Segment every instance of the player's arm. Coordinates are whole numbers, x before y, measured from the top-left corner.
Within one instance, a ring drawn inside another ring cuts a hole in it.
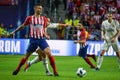
[[[74,43],[85,44],[86,43],[86,39],[82,40],[75,40]]]
[[[101,36],[102,40],[105,40],[105,30],[104,21],[102,22],[101,31]]]
[[[115,34],[111,40],[111,42],[114,42],[115,39],[118,38],[119,34],[120,36],[120,26],[118,21],[114,22],[116,23],[117,29],[117,33]]]
[[[11,32],[8,36],[11,36],[25,27],[26,26],[22,24],[22,26],[21,24],[18,28]]]
[[[115,42],[114,41],[120,34],[120,30],[117,30],[117,32],[113,37],[111,40],[111,42]]]
[[[101,31],[102,40],[105,40],[105,32],[106,31],[102,30]]]
[[[68,27],[70,25],[68,24],[58,23],[58,26],[61,27]]]
[[[81,36],[81,40],[75,40],[74,43],[85,44],[87,40],[86,36]]]
[[[50,38],[50,36],[47,32],[47,28],[45,28],[45,30],[44,37],[49,40]]]
[[[18,26],[18,28],[13,31],[8,35],[11,36],[22,29],[27,25],[29,24],[29,22],[30,16],[28,16],[25,21],[22,25]]]

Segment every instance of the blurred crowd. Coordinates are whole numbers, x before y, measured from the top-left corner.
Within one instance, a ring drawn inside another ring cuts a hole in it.
[[[89,33],[91,35],[90,40],[101,40],[101,25],[102,21],[106,19],[106,15],[109,11],[113,13],[114,19],[119,21],[120,23],[120,0],[63,0],[64,9],[63,9],[65,16],[65,18],[63,22],[64,23],[71,25],[68,27],[59,27],[56,32],[56,33],[58,37],[58,39],[74,40],[72,39],[74,39],[73,35],[77,33],[77,26],[79,22],[83,24],[83,25]],[[4,25],[4,23],[0,23],[0,37],[3,37],[5,33],[6,34],[14,30],[15,29],[13,25],[11,23],[7,29]],[[57,1],[56,3],[58,4],[57,5],[61,4],[60,2],[58,3],[57,2],[59,1],[61,0],[55,0],[53,1]],[[28,38],[28,36],[29,35],[25,34],[25,38]],[[59,9],[60,9],[59,6],[57,6]]]
[[[14,30],[14,28],[12,24],[10,24],[8,28],[6,27],[5,27],[4,23],[0,23],[0,38],[8,37],[7,36],[8,34]]]
[[[101,40],[101,25],[102,21],[106,19],[106,15],[108,12],[112,12],[115,20],[118,20],[120,23],[120,0],[68,0],[67,8],[65,8],[66,12],[65,19],[64,23],[70,24],[69,28],[67,28],[67,33],[65,34],[66,36],[65,38],[69,40],[74,39],[72,36],[74,34],[76,34],[77,26],[77,25],[80,21],[84,26],[91,36],[90,40]],[[64,33],[64,28],[63,31]]]

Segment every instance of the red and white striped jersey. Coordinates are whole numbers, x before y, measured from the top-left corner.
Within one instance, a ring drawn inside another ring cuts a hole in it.
[[[84,28],[80,30],[77,32],[77,39],[80,41],[89,39],[89,34]],[[80,48],[83,48],[88,45],[87,41],[85,44],[81,44],[80,42]]]
[[[23,24],[23,25],[27,26],[25,25],[30,25],[30,31],[29,36],[32,38],[38,38],[38,39],[43,37],[45,32],[45,29],[47,25],[47,18],[43,16],[37,17],[34,15],[30,15],[32,16],[28,16]]]

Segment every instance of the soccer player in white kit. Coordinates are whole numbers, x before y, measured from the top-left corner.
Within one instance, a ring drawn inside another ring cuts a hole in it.
[[[96,70],[100,70],[101,65],[103,61],[103,57],[105,52],[108,51],[108,50],[111,45],[113,49],[116,53],[116,55],[118,58],[119,70],[120,68],[120,49],[118,39],[118,37],[120,33],[120,26],[118,21],[114,20],[113,21],[113,17],[112,13],[108,13],[107,16],[107,20],[103,21],[102,23],[101,30],[101,34],[102,38],[104,41],[100,55],[98,57]]]

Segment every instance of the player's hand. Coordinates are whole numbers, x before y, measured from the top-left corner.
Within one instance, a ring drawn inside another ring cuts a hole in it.
[[[71,26],[68,24],[64,24],[65,27]]]
[[[74,40],[75,45],[78,41],[76,40]]]
[[[77,37],[77,34],[73,34],[73,37]]]
[[[105,38],[106,37],[102,36],[102,40],[105,40]]]
[[[12,32],[6,36],[8,37],[8,38],[13,36],[14,34],[14,32]]]
[[[115,40],[115,38],[112,38],[111,41],[112,44]]]
[[[48,41],[50,39],[50,35],[48,34],[45,36]]]

